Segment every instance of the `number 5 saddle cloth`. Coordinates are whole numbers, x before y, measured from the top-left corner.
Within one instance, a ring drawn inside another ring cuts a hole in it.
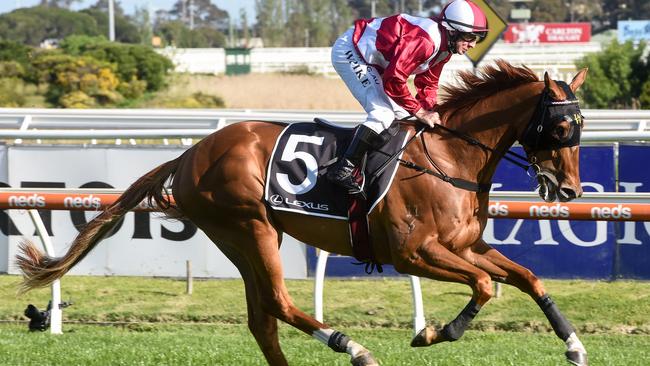
[[[265,200],[272,209],[281,210],[336,219],[348,220],[349,204],[348,195],[345,189],[332,184],[325,177],[327,168],[341,155],[351,140],[354,133],[354,128],[337,126],[317,118],[316,123],[310,122],[289,124],[279,136],[268,164],[265,186]],[[393,137],[378,150],[370,150],[365,163],[365,181],[362,190],[366,198],[368,215],[386,194],[397,170],[399,156],[384,167],[389,158],[401,149],[408,139],[409,132],[400,128],[397,122],[390,129]],[[374,173],[381,171],[379,175]]]

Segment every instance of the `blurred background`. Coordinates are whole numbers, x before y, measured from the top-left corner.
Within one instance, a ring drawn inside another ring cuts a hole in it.
[[[157,108],[267,108],[360,110],[359,106],[335,75],[329,60],[329,46],[356,18],[388,15],[399,12],[423,16],[437,16],[444,1],[426,0],[142,0],[7,0],[0,3],[0,107],[90,108],[100,107]],[[568,79],[578,68],[591,67],[589,81],[582,91],[583,104],[590,108],[650,108],[646,42],[650,35],[650,2],[629,0],[496,0],[488,2],[508,26],[482,62],[501,57],[515,64],[525,64],[540,74],[547,70],[557,79]],[[455,71],[473,67],[465,57],[454,57],[444,71],[442,83],[453,81]],[[281,83],[285,88],[259,87]]]

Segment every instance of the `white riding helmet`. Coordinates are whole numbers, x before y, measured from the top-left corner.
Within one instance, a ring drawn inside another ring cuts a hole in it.
[[[488,30],[487,18],[481,9],[477,5],[470,1],[466,0],[454,0],[446,5],[443,9],[440,16],[441,23],[443,27],[450,31],[454,31],[464,33],[471,33],[483,37],[487,34]]]

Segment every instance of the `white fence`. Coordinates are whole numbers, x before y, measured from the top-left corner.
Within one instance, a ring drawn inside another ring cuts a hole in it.
[[[364,120],[365,114],[361,112],[343,112],[308,110],[293,111],[281,110],[239,110],[217,109],[206,110],[162,109],[107,109],[85,110],[61,109],[20,109],[0,108],[0,139],[77,139],[180,138],[200,138],[226,125],[245,120],[264,120],[290,122],[312,121],[316,116],[340,124],[350,126],[357,124]],[[588,110],[582,110],[586,121],[583,142],[606,141],[627,141],[650,140],[650,110]]]
[[[481,65],[488,63],[496,59],[503,59],[515,64],[527,65],[541,76],[547,70],[553,78],[567,81],[575,72],[575,62],[586,55],[602,50],[601,44],[596,42],[565,44],[541,44],[535,46],[497,42],[483,60]],[[252,48],[250,57],[252,73],[287,72],[298,70],[308,70],[315,73],[324,74],[333,74],[334,70],[331,64],[330,57],[331,47],[316,47],[306,48],[295,47],[291,48]],[[184,49],[166,48],[158,51],[170,58],[176,66],[176,70],[182,72],[212,74],[221,74],[225,72],[226,66],[224,49]],[[441,82],[446,82],[458,70],[472,68],[472,64],[466,57],[456,56],[446,65],[441,78]]]

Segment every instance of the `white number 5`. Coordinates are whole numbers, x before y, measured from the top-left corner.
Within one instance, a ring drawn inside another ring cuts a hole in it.
[[[296,151],[298,143],[309,143],[318,145],[322,145],[324,137],[300,135],[290,135],[281,157],[281,160],[290,162],[296,159],[303,160],[307,170],[305,179],[297,185],[291,183],[287,174],[281,173],[276,174],[277,180],[282,189],[290,193],[297,195],[310,191],[315,185],[317,181],[318,164],[313,155],[303,151]]]

